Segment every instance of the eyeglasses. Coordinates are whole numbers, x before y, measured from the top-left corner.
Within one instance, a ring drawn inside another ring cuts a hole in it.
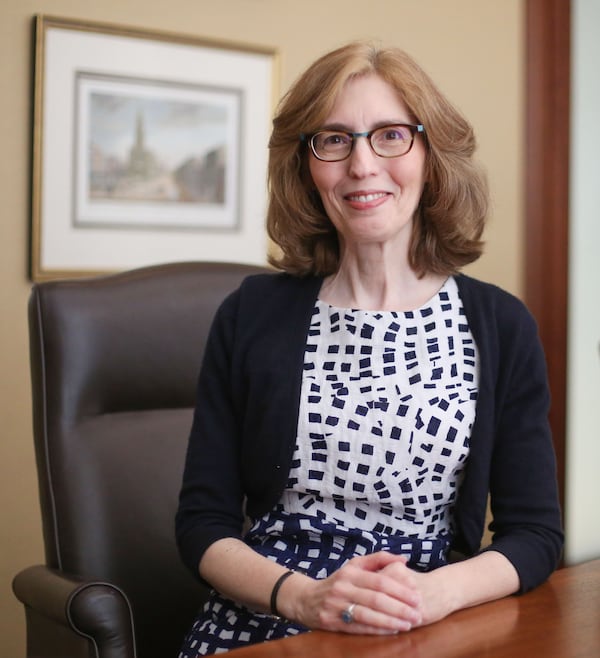
[[[322,161],[331,162],[342,161],[350,156],[357,138],[362,137],[367,139],[374,153],[380,157],[391,158],[405,155],[411,150],[416,133],[424,133],[424,126],[420,124],[393,124],[380,127],[368,132],[357,133],[339,130],[323,130],[310,135],[301,134],[301,140],[308,142],[315,157]]]

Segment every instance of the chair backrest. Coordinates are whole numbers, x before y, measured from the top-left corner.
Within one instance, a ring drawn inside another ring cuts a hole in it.
[[[143,658],[175,656],[184,633],[206,592],[180,562],[174,539],[174,518],[196,390],[196,381],[211,320],[220,301],[239,284],[244,276],[265,268],[235,264],[207,263],[181,263],[150,267],[114,275],[88,279],[48,282],[35,285],[30,298],[29,312],[34,434],[47,565],[70,575],[113,582],[125,592],[132,604],[138,653]]]

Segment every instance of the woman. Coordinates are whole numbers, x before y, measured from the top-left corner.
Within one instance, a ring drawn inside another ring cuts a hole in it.
[[[488,199],[485,180],[472,158],[475,145],[472,129],[411,58],[400,51],[355,42],[319,58],[292,87],[277,109],[270,145],[268,231],[280,250],[270,262],[283,272],[250,277],[222,305],[215,318],[202,367],[177,520],[178,543],[184,562],[214,590],[186,639],[180,656],[204,655],[311,629],[389,635],[434,622],[459,609],[530,589],[543,582],[557,565],[563,542],[557,498],[554,457],[547,420],[548,396],[544,359],[532,317],[518,300],[497,288],[457,273],[480,255]],[[494,520],[492,544],[480,551],[489,491]],[[243,506],[252,526],[243,536]]]

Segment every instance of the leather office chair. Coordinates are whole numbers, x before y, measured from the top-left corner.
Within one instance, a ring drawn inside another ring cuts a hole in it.
[[[209,263],[185,263],[155,266],[103,277],[42,283],[33,287],[29,307],[34,439],[38,473],[46,564],[27,568],[14,577],[13,588],[26,610],[28,656],[39,658],[165,658],[176,657],[182,638],[207,592],[181,564],[174,541],[174,519],[200,363],[209,326],[218,304],[248,274],[266,269],[248,265]]]

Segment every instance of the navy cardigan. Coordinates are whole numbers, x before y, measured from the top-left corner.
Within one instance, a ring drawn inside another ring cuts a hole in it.
[[[295,443],[305,345],[309,324],[322,279],[315,277],[300,278],[281,273],[252,275],[222,303],[213,321],[198,382],[197,397],[176,521],[177,540],[182,559],[197,577],[199,561],[209,545],[220,538],[241,536],[245,511],[252,519],[264,515],[277,503],[286,484]],[[545,361],[534,320],[523,304],[516,298],[494,286],[460,274],[456,278],[465,313],[479,351],[480,365],[479,391],[465,477],[455,507],[456,534],[452,549],[470,557],[478,552],[484,530],[488,492],[493,515],[491,548],[504,554],[516,568],[524,592],[543,582],[556,567],[562,551],[563,537],[557,491],[555,459],[548,422],[549,397]]]

